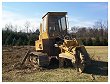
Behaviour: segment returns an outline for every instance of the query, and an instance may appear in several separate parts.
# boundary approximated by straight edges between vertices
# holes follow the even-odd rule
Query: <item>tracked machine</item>
[[[89,55],[86,50],[84,46],[81,42],[81,41],[70,35],[67,30],[68,28],[67,23],[67,17],[66,19],[67,12],[49,12],[43,16],[42,19],[42,23],[40,25],[40,31],[39,40],[36,40],[35,43],[35,50],[37,51],[31,52],[29,51],[26,55],[21,64],[22,65],[24,64],[27,59],[31,64],[36,65],[38,65],[40,67],[45,67],[54,66],[55,63],[56,63],[60,66],[58,67],[71,66],[69,65],[76,67],[76,68],[79,72],[83,72],[85,68],[89,63],[90,65],[90,59]],[[56,59],[57,61],[52,64],[51,63],[52,61],[56,61],[52,59]]]

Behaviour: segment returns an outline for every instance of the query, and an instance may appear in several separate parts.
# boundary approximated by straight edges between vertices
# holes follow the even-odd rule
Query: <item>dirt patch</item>
[[[33,46],[29,47],[31,46],[22,46],[8,47],[4,47],[3,45],[2,52],[2,81],[9,82],[13,81],[14,83],[15,81],[18,82],[38,81],[41,82],[39,81],[46,82],[44,81],[49,82],[47,81],[51,82],[55,82],[60,81],[60,82],[73,81],[79,81],[77,82],[82,81],[108,81],[108,62],[106,61],[108,56],[107,55],[108,53],[103,52],[98,52],[99,50],[95,47],[96,51],[95,49],[95,55],[93,50],[93,46],[91,50],[91,47],[87,47],[87,49],[92,56],[94,55],[94,57],[95,61],[94,59],[92,62],[93,65],[86,68],[85,72],[84,73],[79,75],[75,69],[73,68],[58,68],[50,69],[38,67],[36,68],[29,67],[31,68],[24,66],[26,65],[22,66],[25,68],[21,69],[18,69],[14,68],[15,64],[20,63],[23,59],[26,53],[30,48],[31,51],[35,51],[35,47]],[[99,60],[98,61],[97,56],[100,56],[101,59]],[[104,49],[105,50],[106,50],[105,46]],[[101,47],[100,50],[101,51]],[[102,59],[103,57],[103,61]],[[56,64],[55,62],[54,64]]]
[[[12,69],[14,65],[22,61],[26,53],[29,49],[32,51],[34,50],[34,47],[30,47],[26,46],[22,47],[23,46],[16,46],[18,47],[14,46],[16,47],[3,47],[2,52],[2,67],[3,71],[6,71]]]

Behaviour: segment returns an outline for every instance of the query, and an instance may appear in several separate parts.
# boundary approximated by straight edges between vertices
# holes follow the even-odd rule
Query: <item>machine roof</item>
[[[42,17],[43,19],[46,15],[50,14],[48,15],[66,15],[68,13],[66,12],[48,12]]]

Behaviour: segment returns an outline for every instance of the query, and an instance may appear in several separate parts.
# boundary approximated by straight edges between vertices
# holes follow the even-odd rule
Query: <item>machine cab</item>
[[[63,34],[64,36],[67,32],[67,23],[66,18],[67,12],[49,12],[42,17],[43,22],[42,20],[42,26],[40,30],[40,34],[41,32],[43,36],[44,33],[44,38],[50,38],[63,37]]]
[[[43,16],[42,19],[42,24],[40,24],[40,31],[39,40],[36,40],[35,43],[35,47],[37,51],[42,50],[47,53],[49,54],[47,55],[54,55],[52,54],[56,55],[54,54],[55,50],[54,48],[56,47],[53,45],[60,41],[62,44],[63,40],[62,41],[63,37],[67,34],[67,23],[66,18],[67,12],[49,12]],[[51,51],[51,52],[48,51],[52,50]]]

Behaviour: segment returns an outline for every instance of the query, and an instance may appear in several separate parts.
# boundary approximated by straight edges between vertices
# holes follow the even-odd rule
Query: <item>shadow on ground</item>
[[[86,67],[85,68],[85,69],[83,73],[96,75],[107,76],[108,76],[108,62],[98,61],[95,60],[91,60],[91,65]],[[49,66],[47,67],[43,67],[41,68],[45,70],[46,69],[55,69],[59,68],[59,63],[58,59],[52,59],[50,62]],[[68,66],[64,66],[64,68],[75,68],[73,66],[67,65]]]
[[[98,61],[92,60],[91,63],[92,61],[92,65],[85,68],[85,69],[84,73],[96,75],[107,76],[108,76],[108,62]]]
[[[104,76],[108,76],[108,62],[99,61],[93,60],[91,60],[91,65],[86,67],[84,71],[84,73],[88,74],[99,75]],[[54,59],[52,60],[50,61],[52,61],[48,69],[55,69],[60,67],[58,66],[59,64],[58,60]],[[69,67],[72,68],[74,67]]]

